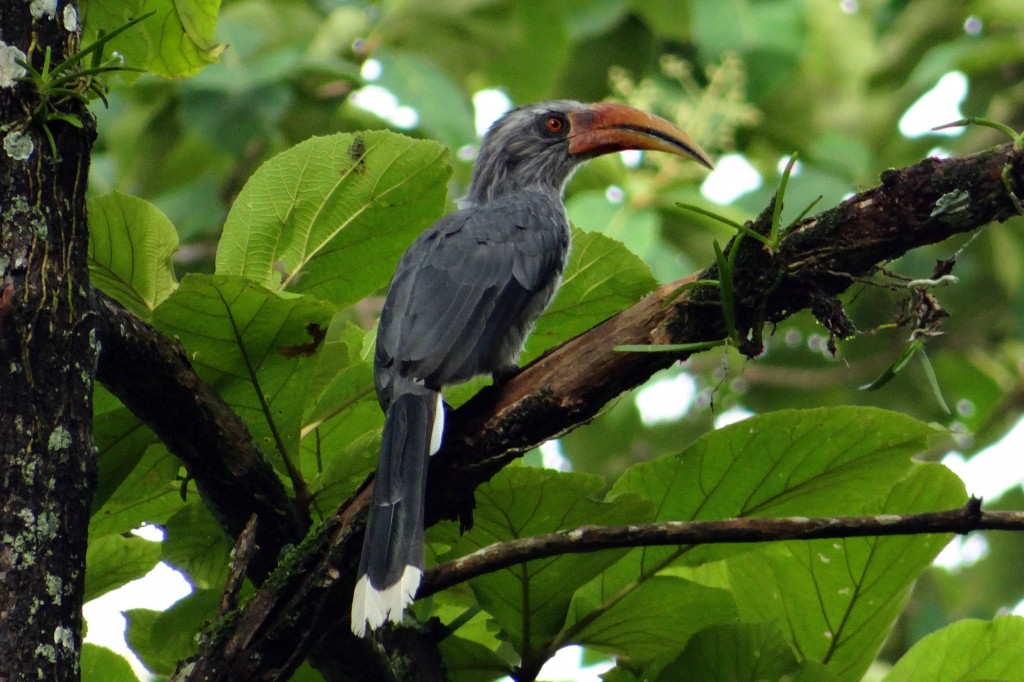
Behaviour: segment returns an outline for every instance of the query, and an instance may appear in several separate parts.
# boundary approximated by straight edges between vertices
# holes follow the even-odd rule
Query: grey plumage
[[[466,208],[444,217],[417,240],[399,263],[381,319],[375,355],[375,376],[378,395],[385,409],[393,394],[392,385],[400,377],[415,377],[432,389],[467,380],[477,375],[505,369],[516,361],[528,328],[550,300],[561,274],[569,247],[569,224],[559,198],[530,189],[503,196],[485,205]]]

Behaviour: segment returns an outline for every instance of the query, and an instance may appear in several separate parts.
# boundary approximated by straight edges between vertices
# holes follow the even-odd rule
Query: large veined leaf
[[[790,680],[797,682],[824,681],[834,679],[833,674],[821,665],[798,661],[780,626],[775,623],[736,623],[727,625],[716,625],[701,631],[690,639],[682,653],[659,673],[656,682],[674,682],[685,679],[714,680]]]
[[[309,377],[315,364],[315,352],[334,310],[328,303],[306,297],[275,293],[244,278],[212,275],[190,275],[183,279],[181,286],[155,312],[154,319],[162,331],[181,340],[199,374],[216,388],[225,400],[245,422],[264,451],[281,467],[281,456],[296,457]]]
[[[143,319],[150,319],[153,309],[169,296],[178,284],[170,261],[178,246],[178,235],[170,220],[156,207],[145,200],[116,192],[88,200],[90,237],[89,242],[89,264],[91,281],[106,294],[117,300],[135,315]]]
[[[645,662],[682,648],[691,636],[708,626],[736,621],[737,611],[730,595],[726,590],[698,584],[682,578],[658,575],[637,583],[634,588],[625,590],[597,578],[575,593],[565,631],[559,634],[559,641],[577,643],[626,657],[635,662]]]
[[[567,212],[572,222],[588,232],[596,232],[621,242],[634,254],[647,264],[658,281],[663,283],[675,280],[685,275],[693,266],[685,260],[677,250],[669,246],[662,238],[662,221],[656,209],[650,206],[638,207],[629,202],[610,201],[605,190],[587,190],[575,194],[566,201]]]
[[[509,467],[477,490],[473,529],[461,537],[455,524],[444,524],[431,530],[428,540],[450,545],[452,550],[445,558],[467,554],[490,544],[588,524],[642,523],[651,518],[652,510],[649,504],[632,496],[624,496],[609,504],[592,498],[603,486],[601,477],[525,467]],[[625,551],[615,550],[588,554],[566,555],[533,561],[482,576],[470,583],[481,605],[501,626],[506,636],[524,659],[528,659],[562,628],[573,592],[618,559]]]
[[[800,659],[825,663],[839,680],[860,681],[904,605],[913,582],[951,538],[949,534],[852,538],[799,542],[793,541],[760,546],[755,550],[727,560],[734,597],[745,622],[776,621],[782,625]],[[863,505],[860,514],[918,513],[957,507],[967,499],[963,484],[948,468],[934,463],[918,464],[880,500]]]
[[[523,356],[524,364],[548,348],[571,338],[635,303],[657,286],[649,267],[621,243],[597,233],[591,233],[573,228],[572,249],[560,289],[548,309],[538,322],[527,343]]]
[[[228,275],[240,275],[274,290],[305,291],[344,307],[387,285],[401,252],[441,213],[446,195],[446,181],[450,173],[447,151],[437,143],[416,140],[384,130],[311,138],[269,160],[255,172],[240,193],[227,218],[217,252],[217,273]]]
[[[628,492],[642,494],[659,504],[659,520],[688,520],[728,518],[741,516],[834,515],[857,511],[860,505],[885,493],[912,466],[911,457],[929,447],[929,439],[943,432],[903,414],[867,407],[840,407],[780,411],[750,418],[707,434],[680,454],[637,465],[627,470],[612,488],[612,495]],[[834,492],[843,489],[841,498]]]
[[[988,682],[997,680],[1001,682],[1024,682],[1024,618],[1017,616],[1002,616],[989,621],[968,619],[956,622],[921,639],[901,658],[885,678],[883,682]]]
[[[871,408],[840,408],[777,412],[747,419],[704,436],[681,453],[633,466],[611,487],[610,498],[627,493],[643,496],[655,504],[658,521],[706,520],[747,516],[832,515],[860,513],[863,505],[888,493],[893,483],[913,468],[911,456],[925,449],[936,429],[903,415]],[[618,604],[669,568],[684,560],[693,563],[747,551],[746,546],[711,545],[704,547],[652,547],[633,550],[577,593],[570,612],[570,629],[580,629],[575,623],[595,623],[594,627],[617,622]],[[632,652],[620,649],[621,654],[650,657],[650,650]],[[678,608],[676,600],[666,600],[660,605]],[[660,607],[655,601],[648,608],[652,611]],[[724,622],[704,620],[704,625]]]
[[[113,39],[104,53],[109,56],[112,50],[117,50],[125,57],[127,64],[165,78],[181,78],[197,72],[202,68],[217,61],[225,46],[216,42],[216,27],[221,0],[82,0],[80,6],[86,42],[92,42],[100,31],[108,34],[143,14],[155,11],[155,14]]]

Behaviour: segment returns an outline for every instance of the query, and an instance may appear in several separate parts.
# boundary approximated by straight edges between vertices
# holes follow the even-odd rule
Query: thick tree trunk
[[[52,51],[51,63],[59,63],[77,46],[78,34],[64,27],[68,12],[63,5],[51,17],[35,3],[4,3],[0,19],[0,229],[0,653],[0,680],[79,680],[82,627],[81,605],[89,509],[94,476],[94,450],[91,434],[91,397],[97,348],[89,298],[85,192],[93,130],[92,120],[83,106],[73,100],[59,104],[60,112],[77,114],[84,124],[82,130],[57,120],[49,125],[61,157],[54,159],[39,119],[41,101],[33,85],[12,80],[22,72],[11,57],[24,58],[40,68],[48,45]]]

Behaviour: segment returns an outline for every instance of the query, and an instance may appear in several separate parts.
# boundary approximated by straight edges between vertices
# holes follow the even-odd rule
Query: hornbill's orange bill
[[[665,119],[624,105],[613,103],[598,103],[569,113],[569,153],[589,158],[607,153],[628,150],[641,150],[660,151],[690,158],[712,170],[713,164],[706,152],[684,132]]]

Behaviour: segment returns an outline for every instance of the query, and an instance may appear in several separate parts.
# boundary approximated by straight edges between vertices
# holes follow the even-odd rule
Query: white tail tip
[[[422,570],[412,566],[406,566],[400,581],[382,590],[374,588],[366,575],[362,576],[356,584],[353,596],[351,619],[352,632],[361,638],[366,635],[368,625],[370,630],[376,629],[388,620],[395,622],[401,621],[406,607],[413,601],[422,577]]]
[[[443,395],[439,391],[436,402],[434,422],[432,428],[429,454],[433,455],[438,452],[442,444],[445,419]]]

